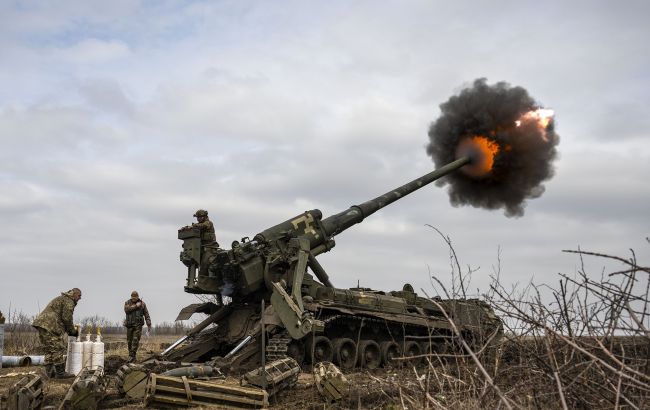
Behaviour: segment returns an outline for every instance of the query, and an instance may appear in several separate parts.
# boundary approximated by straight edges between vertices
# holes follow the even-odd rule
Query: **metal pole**
[[[310,347],[311,345],[310,352],[310,362],[311,364],[310,369],[313,374],[313,372],[315,363],[314,359],[315,345],[314,340],[315,342],[315,330],[312,326],[311,336],[311,340]]]
[[[186,340],[190,336],[185,335],[179,339],[171,345],[161,353],[161,356],[164,356],[171,351],[176,347]]]
[[[236,347],[223,357],[226,358],[226,359],[237,353],[241,348],[253,338],[253,336],[249,335],[248,335],[245,339],[240,342]]]
[[[265,301],[266,300],[262,299],[261,304],[261,320],[260,318],[261,326],[261,354],[262,354],[261,358],[262,370],[262,390],[266,390],[267,387],[266,382],[266,373],[265,366],[266,362],[265,357],[265,347],[266,349],[265,343],[266,335],[264,318],[265,308]]]
[[[3,350],[4,346],[4,320],[3,323],[0,323],[0,370],[2,367]]]

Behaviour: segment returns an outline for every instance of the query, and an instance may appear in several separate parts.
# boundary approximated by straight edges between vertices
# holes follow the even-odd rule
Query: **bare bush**
[[[385,400],[400,408],[506,408],[565,409],[646,408],[650,398],[650,314],[649,310],[650,269],[639,264],[633,251],[629,258],[579,250],[564,251],[577,254],[582,268],[574,277],[559,273],[557,286],[529,284],[522,288],[514,287],[507,290],[499,281],[499,264],[495,269],[489,292],[484,296],[496,309],[503,321],[505,331],[503,339],[491,349],[473,346],[459,331],[453,318],[449,318],[462,351],[452,355],[428,355],[426,369],[411,368],[405,373],[395,373],[394,377],[376,378],[382,391],[398,393],[391,399],[387,395]],[[466,294],[473,269],[469,267],[464,275],[450,240],[436,229],[449,247],[452,273],[452,284],[450,293],[436,277],[432,284],[450,298],[461,298]],[[619,264],[622,268],[611,268],[597,279],[585,269],[584,258],[596,258]]]
[[[564,408],[619,408],[623,406],[640,409],[650,397],[650,336],[647,329],[650,268],[640,266],[633,251],[628,259],[606,254],[576,250],[569,250],[580,257],[581,267],[574,278],[560,273],[558,288],[529,285],[524,292],[517,295],[505,289],[496,281],[491,287],[497,297],[494,302],[504,318],[504,323],[510,330],[503,359],[511,368],[517,367],[526,372],[526,384],[535,386],[529,393],[535,402],[551,395]],[[624,269],[601,275],[597,281],[585,270],[584,257],[603,258],[623,264]],[[518,375],[513,371],[509,377]]]
[[[101,333],[109,335],[120,334],[126,334],[126,329],[121,322],[112,322],[106,318],[95,315],[96,316],[82,318],[78,322],[83,330],[84,333],[94,333],[99,326],[101,329]],[[159,335],[181,335],[186,333],[191,326],[180,321],[174,322],[165,322],[157,323],[152,326],[151,333]]]
[[[38,333],[32,325],[34,317],[18,311],[9,311],[4,326],[5,335],[4,344],[4,355],[26,355],[43,354],[39,340]],[[126,337],[126,329],[121,323],[113,322],[106,318],[101,316],[96,315],[94,316],[85,317],[75,321],[80,327],[82,334],[90,333],[95,334],[100,327],[102,335],[117,335]],[[175,322],[165,322],[154,324],[151,335],[170,336],[177,336],[184,335],[191,328],[191,324],[185,324],[182,322],[179,321]]]
[[[34,317],[21,312],[9,310],[4,327],[5,326],[4,355],[21,355],[34,354],[38,346],[38,336],[31,324]]]
[[[112,322],[106,318],[98,315],[81,318],[78,322],[82,331],[89,333],[98,328],[100,328],[102,333],[120,333],[122,332],[118,329],[122,327],[120,323],[116,322]]]

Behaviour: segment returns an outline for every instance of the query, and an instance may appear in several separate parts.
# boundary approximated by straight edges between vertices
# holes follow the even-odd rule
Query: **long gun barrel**
[[[353,205],[347,210],[323,219],[322,224],[327,236],[333,236],[364,220],[368,216],[411,193],[458,169],[471,162],[471,157],[465,156],[443,166],[427,174],[371,200],[365,202],[359,205]]]
[[[246,237],[241,243],[235,242],[231,250],[217,250],[209,269],[198,270],[203,250],[199,233],[193,231],[179,230],[179,239],[184,240],[183,251],[180,258],[188,267],[188,277],[186,291],[193,293],[220,293],[219,278],[225,278],[232,283],[238,283],[236,291],[244,295],[255,292],[264,286],[268,286],[286,273],[286,268],[282,262],[286,261],[288,249],[300,243],[303,251],[308,254],[302,263],[310,267],[320,281],[327,286],[332,286],[328,276],[314,257],[333,248],[335,244],[333,237],[381,209],[440,178],[445,176],[472,162],[471,156],[464,156],[433,171],[409,182],[380,196],[323,219],[321,210],[316,209],[310,210],[256,234],[251,242]]]

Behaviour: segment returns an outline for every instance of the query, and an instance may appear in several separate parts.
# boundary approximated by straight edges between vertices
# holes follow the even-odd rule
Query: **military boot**
[[[55,378],[58,379],[74,378],[76,376],[65,372],[65,365],[64,363],[54,364],[55,372]]]
[[[55,377],[56,373],[56,372],[55,368],[53,364],[45,364],[45,372],[48,378],[52,378]]]

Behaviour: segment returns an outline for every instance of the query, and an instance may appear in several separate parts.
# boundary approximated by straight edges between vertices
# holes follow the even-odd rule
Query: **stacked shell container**
[[[83,352],[83,344],[80,339],[80,334],[78,329],[79,334],[76,340],[72,342],[70,350],[70,354],[69,373],[76,375],[80,372],[82,368]]]
[[[99,367],[104,367],[104,344],[101,340],[101,335],[100,328],[97,328],[97,335],[95,341],[92,345],[92,352],[91,369],[96,369]]]
[[[65,372],[67,373],[71,373],[70,364],[71,360],[72,344],[74,343],[75,339],[74,337],[68,336],[68,343],[66,357],[65,368]]]
[[[89,367],[91,366],[92,354],[92,349],[93,343],[91,340],[91,335],[89,332],[86,336],[86,340],[83,342],[82,351],[82,368]]]

